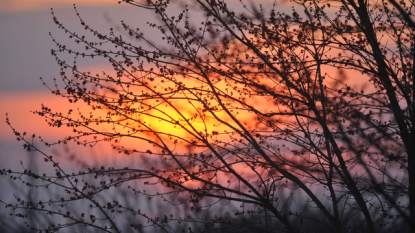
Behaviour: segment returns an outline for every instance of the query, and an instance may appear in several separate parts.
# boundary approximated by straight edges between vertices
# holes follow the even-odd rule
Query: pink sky
[[[7,12],[13,12],[30,11],[37,10],[48,9],[52,7],[56,8],[57,7],[70,7],[75,4],[81,7],[87,7],[101,5],[99,6],[108,5],[113,5],[118,2],[115,0],[58,0],[60,1],[52,0],[2,0],[0,3],[0,11]]]
[[[50,49],[55,47],[49,35],[49,31],[59,38],[60,32],[54,24],[50,12],[50,8],[54,8],[57,15],[70,27],[79,26],[74,13],[73,4],[77,5],[79,11],[85,15],[86,19],[103,30],[111,27],[106,17],[111,17],[115,22],[119,22],[124,14],[131,15],[130,18],[136,17],[132,13],[138,9],[127,9],[125,5],[120,5],[114,0],[20,0],[0,0],[0,7],[0,63],[0,169],[7,168],[19,167],[19,161],[25,161],[28,153],[23,150],[23,143],[17,142],[11,130],[5,121],[7,112],[13,126],[21,132],[26,132],[30,135],[35,134],[50,139],[62,138],[69,133],[68,129],[56,129],[48,127],[44,119],[31,113],[30,110],[39,110],[42,103],[61,110],[69,108],[64,99],[52,95],[48,89],[40,82],[39,77],[43,77],[46,82],[53,85],[53,78],[58,78],[59,68],[50,53]],[[46,153],[51,153],[53,149],[48,149]],[[83,148],[73,148],[78,151]],[[64,150],[56,147],[55,150]],[[86,153],[91,154],[90,150]]]
[[[87,22],[91,23],[98,30],[106,32],[112,27],[119,25],[119,21],[133,22],[134,26],[146,28],[146,22],[152,20],[151,11],[145,11],[123,4],[118,4],[116,0],[0,0],[0,59],[0,120],[0,161],[9,161],[10,156],[15,157],[25,153],[22,149],[22,143],[17,142],[9,127],[5,123],[6,111],[14,127],[22,132],[26,131],[29,135],[33,134],[40,135],[45,138],[61,138],[68,135],[68,130],[62,128],[58,129],[50,128],[41,117],[33,115],[30,111],[38,110],[43,102],[55,111],[60,109],[64,111],[75,106],[68,106],[68,102],[61,98],[52,95],[48,89],[40,82],[39,77],[43,77],[48,84],[53,86],[53,78],[59,79],[59,68],[49,50],[55,47],[49,35],[50,31],[55,37],[68,38],[55,25],[50,14],[50,8],[54,8],[56,16],[69,27],[73,30],[83,31],[73,9],[73,3],[77,5],[78,10]],[[86,61],[82,64],[88,69],[96,69],[104,64],[95,61]],[[239,4],[237,0],[231,2]]]

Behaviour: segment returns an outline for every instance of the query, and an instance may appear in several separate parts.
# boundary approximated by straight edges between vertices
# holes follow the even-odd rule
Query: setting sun
[[[297,232],[367,232],[372,233],[415,232],[415,21],[415,2],[388,0],[373,1],[279,0],[250,1],[224,0],[131,0],[51,1],[6,0],[0,3],[1,51],[0,107],[6,124],[0,125],[0,179],[0,232],[101,232],[110,233],[133,232],[169,233],[184,232]]]

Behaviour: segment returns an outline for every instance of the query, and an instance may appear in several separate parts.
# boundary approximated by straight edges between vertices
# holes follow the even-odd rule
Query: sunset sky
[[[79,12],[86,22],[101,32],[109,32],[109,28],[120,28],[120,21],[122,20],[142,29],[146,30],[146,22],[154,19],[151,11],[140,9],[123,4],[118,4],[117,0],[62,0],[58,1],[50,0],[1,0],[0,5],[0,96],[0,102],[0,164],[4,167],[18,165],[18,161],[26,157],[26,152],[22,150],[22,143],[17,142],[10,129],[5,122],[7,112],[13,126],[19,131],[39,135],[47,139],[54,139],[66,136],[65,130],[50,129],[41,117],[33,115],[30,111],[39,110],[42,104],[63,109],[68,102],[60,97],[53,96],[47,88],[43,86],[40,77],[53,88],[53,78],[59,79],[59,67],[50,53],[51,49],[55,48],[49,33],[62,42],[68,41],[67,37],[53,22],[51,14],[52,7],[60,22],[64,23],[67,27],[78,32],[84,32],[72,7],[75,3]],[[109,65],[95,60],[87,59],[81,64],[87,70],[98,70]],[[230,1],[229,4],[236,4],[240,6],[238,1]]]
[[[9,209],[0,213],[0,233],[3,225],[30,227],[37,231],[69,227],[113,231],[119,226],[152,232],[151,226],[167,232],[185,229],[208,230],[229,229],[306,231],[320,224],[333,232],[366,229],[393,229],[404,221],[414,220],[412,171],[410,137],[412,124],[411,65],[409,38],[413,30],[406,14],[385,8],[377,9],[377,5],[353,7],[334,1],[297,4],[287,0],[223,0],[224,4],[212,1],[208,7],[193,5],[192,0],[169,0],[168,6],[156,5],[157,11],[118,2],[126,0],[0,0],[0,205]],[[20,218],[15,222],[9,221],[5,214]]]
[[[28,12],[32,11],[48,9],[52,7],[57,8],[66,8],[71,7],[72,4],[76,4],[82,7],[96,7],[97,5],[104,6],[112,6],[117,2],[114,0],[90,0],[86,1],[78,0],[62,0],[58,1],[50,0],[38,0],[34,1],[22,0],[3,0],[0,4],[0,12]]]
[[[43,77],[47,84],[53,85],[53,77],[58,78],[59,68],[50,53],[54,45],[50,37],[49,32],[58,38],[63,38],[62,33],[53,22],[50,9],[54,8],[56,16],[69,27],[79,29],[79,22],[75,16],[73,6],[74,2],[82,16],[100,30],[108,31],[110,27],[116,27],[122,19],[136,19],[136,9],[120,4],[113,0],[90,0],[86,1],[74,0],[62,0],[58,1],[48,0],[31,1],[27,0],[2,0],[0,4],[0,96],[0,155],[1,168],[15,167],[19,165],[19,160],[25,160],[27,153],[23,150],[22,143],[17,142],[10,129],[5,122],[7,112],[11,122],[18,131],[25,131],[31,134],[41,135],[46,138],[63,137],[65,132],[49,128],[42,118],[33,115],[30,111],[37,110],[44,104],[50,106],[61,106],[66,103],[63,99],[51,95],[49,90],[43,86],[39,78]],[[98,67],[103,64],[90,62],[85,66]]]
[[[57,141],[71,133],[66,129],[57,129],[49,127],[43,118],[32,114],[31,111],[40,110],[42,103],[54,111],[61,110],[65,112],[70,108],[76,108],[80,106],[69,105],[67,100],[53,95],[41,82],[40,76],[52,89],[54,85],[53,78],[60,80],[59,73],[59,67],[49,51],[56,48],[49,34],[63,44],[73,43],[53,22],[51,12],[52,7],[57,19],[70,29],[79,33],[84,32],[74,11],[73,4],[76,4],[77,10],[85,21],[91,26],[101,32],[108,33],[110,28],[114,28],[119,33],[125,33],[120,30],[120,21],[123,20],[134,27],[140,27],[141,31],[151,35],[151,31],[146,23],[156,21],[152,11],[139,8],[124,4],[118,4],[118,0],[62,0],[58,1],[50,0],[1,0],[0,5],[0,73],[0,115],[0,169],[7,168],[20,168],[20,161],[26,161],[28,153],[23,150],[23,143],[17,141],[10,128],[6,123],[6,113],[8,113],[11,124],[18,132],[25,132],[29,135],[35,134],[49,141]],[[108,145],[101,145],[97,148],[86,150],[81,147],[69,147],[84,158],[89,158],[89,154],[100,154],[100,158],[105,157],[112,160],[121,158],[111,150]],[[98,73],[108,67],[108,63],[97,60],[86,59],[77,64],[86,70]],[[46,148],[43,145],[42,150],[48,153],[64,150],[60,147]],[[233,9],[241,6],[239,1],[231,0],[227,3]],[[278,6],[278,10],[289,12],[291,7],[283,4]],[[273,1],[265,0],[261,3],[271,5]],[[151,38],[155,41],[162,41],[155,35]],[[37,146],[42,146],[38,141]],[[70,60],[74,57],[66,57]]]

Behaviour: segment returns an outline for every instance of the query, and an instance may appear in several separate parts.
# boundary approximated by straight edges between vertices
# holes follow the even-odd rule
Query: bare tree
[[[128,4],[155,11],[160,21],[147,24],[158,31],[162,42],[156,42],[154,34],[148,35],[124,22],[121,34],[112,29],[106,34],[94,30],[76,12],[87,36],[70,30],[54,16],[55,23],[77,43],[84,46],[86,50],[77,50],[54,39],[57,49],[51,50],[61,68],[61,78],[66,87],[50,88],[53,93],[63,97],[76,106],[81,100],[91,107],[86,111],[53,112],[47,105],[36,113],[47,119],[51,127],[71,127],[75,133],[55,142],[43,142],[48,146],[72,142],[85,146],[93,146],[99,143],[110,143],[114,150],[144,161],[140,167],[90,169],[80,175],[94,175],[100,182],[97,186],[78,179],[78,175],[65,173],[51,157],[45,154],[45,160],[58,168],[54,176],[35,176],[52,184],[64,183],[71,200],[86,200],[102,215],[108,227],[89,219],[56,211],[52,213],[72,219],[73,224],[89,225],[104,231],[120,231],[111,212],[149,216],[116,204],[103,204],[95,197],[112,186],[121,191],[121,186],[143,179],[145,185],[153,185],[154,193],[144,193],[138,188],[127,187],[132,193],[151,197],[159,196],[170,203],[169,195],[186,195],[191,211],[198,212],[210,208],[216,203],[239,203],[241,209],[234,213],[243,219],[256,215],[262,223],[257,225],[234,219],[183,218],[172,216],[147,220],[165,231],[175,231],[170,223],[185,221],[203,223],[204,230],[216,230],[215,225],[227,226],[231,223],[248,230],[278,231],[377,232],[400,226],[415,232],[415,147],[414,70],[415,42],[411,16],[414,11],[414,1],[397,4],[386,1],[374,2],[360,0],[324,1],[292,1],[292,12],[278,12],[277,1],[269,7],[242,4],[244,10],[234,11],[222,0],[199,0],[178,4],[167,1],[149,1],[144,5],[134,1],[126,0]],[[109,69],[97,74],[82,70],[76,65],[84,58],[102,58],[109,62]],[[19,140],[24,140],[26,148],[37,150],[26,136],[13,129]],[[280,197],[291,196],[297,204],[287,208]],[[59,57],[63,53],[75,54],[75,61],[68,62]],[[24,202],[13,207],[42,211],[37,205],[24,206]],[[6,175],[13,176],[13,171],[2,171]]]

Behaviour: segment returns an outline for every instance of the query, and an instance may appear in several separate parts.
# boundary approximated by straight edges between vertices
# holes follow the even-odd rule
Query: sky
[[[54,86],[53,78],[59,79],[59,67],[50,52],[55,46],[49,34],[60,41],[68,41],[67,35],[57,28],[52,19],[51,12],[52,7],[56,16],[70,29],[78,32],[83,31],[72,5],[76,4],[79,13],[88,24],[99,31],[109,32],[109,28],[119,28],[121,19],[137,27],[146,27],[146,22],[154,20],[150,12],[123,4],[118,4],[118,0],[0,0],[0,138],[0,169],[21,169],[20,161],[29,161],[27,156],[34,156],[24,151],[22,142],[17,142],[10,128],[6,123],[6,112],[12,125],[17,131],[26,132],[30,135],[34,134],[50,140],[57,140],[69,134],[67,129],[50,128],[42,117],[34,115],[31,111],[39,110],[43,104],[55,110],[68,108],[66,100],[53,95],[41,82],[40,77],[50,86]],[[114,161],[118,164],[129,164],[133,158],[128,159],[113,152],[106,143],[92,149],[62,147],[46,148],[38,144],[48,155],[61,156],[70,156],[74,153],[84,159],[89,158],[88,162],[95,163],[99,157],[99,163],[106,163],[102,158],[108,161]],[[87,59],[82,62],[83,70],[99,71],[104,66],[108,67],[108,63],[102,63],[98,60]],[[11,193],[5,189],[0,179],[0,200]],[[42,161],[42,156],[37,154],[38,161]]]
[[[55,112],[59,110],[66,113],[69,108],[78,107],[73,105],[69,106],[68,101],[58,96],[53,95],[49,89],[42,85],[41,76],[47,85],[53,88],[55,78],[59,81],[59,67],[51,54],[51,50],[56,48],[49,33],[58,41],[65,44],[73,42],[67,35],[54,24],[51,13],[52,7],[55,16],[71,30],[81,33],[85,31],[80,24],[73,6],[75,4],[80,15],[90,26],[103,33],[109,33],[109,28],[114,28],[117,33],[123,33],[120,24],[121,20],[153,36],[146,22],[156,22],[152,11],[142,9],[125,4],[118,4],[118,0],[35,0],[0,0],[0,141],[0,169],[22,169],[19,161],[28,161],[29,153],[23,149],[23,143],[17,141],[11,129],[6,123],[6,115],[7,113],[11,124],[19,133],[27,132],[28,136],[34,134],[52,142],[62,139],[72,133],[67,129],[49,127],[44,118],[33,114],[32,111],[40,110],[42,104],[50,108]],[[100,163],[115,163],[119,166],[130,163],[134,158],[126,158],[115,153],[108,144],[102,143],[97,147],[87,149],[77,146],[47,148],[38,141],[34,144],[49,155],[56,155],[60,153],[62,157],[70,157],[74,154],[89,162],[92,166],[98,158]],[[108,66],[108,62],[103,63],[96,59],[84,59],[78,66],[82,66],[86,70],[96,74]],[[231,8],[240,7],[239,1],[232,0],[228,2]],[[278,5],[279,10],[291,12],[290,5]],[[44,158],[37,153],[36,159],[41,162]],[[265,4],[273,4],[271,0],[263,0]],[[76,167],[67,165],[72,170],[80,170]],[[161,41],[159,37],[155,36],[151,39]]]
[[[2,12],[28,12],[32,11],[48,9],[52,7],[57,8],[69,8],[72,4],[76,4],[83,7],[95,7],[98,5],[112,6],[117,2],[113,0],[90,0],[86,1],[76,0],[62,0],[58,1],[52,0],[38,0],[34,1],[22,0],[2,0],[0,3],[0,7]]]
[[[64,129],[50,128],[42,117],[34,115],[31,111],[40,110],[42,104],[56,110],[68,108],[66,100],[53,95],[41,82],[40,76],[49,86],[53,86],[53,78],[59,79],[59,67],[50,52],[55,47],[49,33],[55,38],[62,42],[69,41],[68,36],[58,29],[52,20],[51,7],[56,15],[68,28],[78,32],[83,32],[72,5],[76,4],[78,11],[86,22],[98,30],[104,32],[109,32],[109,28],[120,28],[120,20],[124,21],[138,27],[147,28],[146,22],[155,20],[151,12],[124,4],[120,4],[115,0],[0,0],[0,139],[0,169],[22,170],[28,166],[30,156],[34,156],[34,160],[41,162],[44,158],[38,153],[28,153],[23,148],[23,143],[17,141],[10,128],[6,123],[6,112],[13,127],[21,133],[25,132],[29,135],[41,136],[46,139],[55,140],[68,135],[68,131]],[[128,159],[113,152],[108,144],[102,144],[92,149],[85,149],[81,147],[59,147],[47,148],[37,141],[37,146],[49,155],[58,156],[60,161],[66,161],[74,155],[79,157],[93,165],[99,163],[110,163],[122,166],[136,162],[132,156]],[[80,64],[87,70],[97,71],[109,64],[89,59]],[[13,194],[7,189],[2,188],[0,192],[0,200],[7,200]],[[63,168],[78,171],[79,167],[72,167],[73,161],[65,164]],[[6,187],[8,181],[0,178],[0,187]],[[45,166],[40,169],[52,169],[54,168]],[[20,161],[24,163],[22,168]]]
[[[121,19],[137,27],[146,27],[146,22],[155,20],[150,11],[146,11],[123,4],[118,4],[117,0],[0,0],[0,137],[0,169],[21,169],[20,161],[29,161],[27,156],[34,156],[24,151],[22,142],[17,142],[10,128],[6,123],[6,112],[13,127],[20,132],[26,132],[30,135],[34,134],[50,140],[56,140],[68,135],[68,131],[64,129],[49,128],[44,119],[31,113],[31,111],[39,110],[43,104],[55,110],[65,109],[67,101],[51,94],[49,90],[41,83],[40,76],[48,85],[53,86],[53,78],[59,79],[59,67],[50,52],[55,46],[49,34],[60,41],[68,41],[67,35],[57,28],[52,19],[51,8],[53,8],[56,16],[70,29],[78,32],[83,31],[72,5],[76,4],[79,13],[88,24],[99,31],[109,32],[109,28],[119,28]],[[129,164],[133,158],[127,159],[111,151],[109,145],[102,144],[98,147],[91,149],[61,147],[47,148],[38,144],[48,155],[60,156],[70,156],[74,153],[84,159],[88,158],[92,164],[99,158],[99,163],[107,163],[101,158],[105,157],[106,162],[113,161],[119,164]],[[81,65],[87,70],[98,71],[104,66],[108,66],[108,63],[101,63],[97,60],[86,59]],[[0,194],[0,200],[11,193],[1,189]],[[37,154],[37,160],[41,162],[42,156]],[[0,187],[3,183],[0,179]]]
[[[54,86],[53,78],[59,79],[59,67],[49,52],[55,47],[49,32],[59,41],[64,43],[69,41],[68,37],[52,22],[51,7],[60,22],[64,23],[70,29],[79,32],[83,31],[72,5],[76,4],[77,9],[85,21],[101,32],[109,32],[109,28],[120,28],[121,19],[134,26],[146,29],[146,22],[155,20],[151,11],[141,9],[124,4],[118,4],[118,0],[35,0],[0,0],[0,97],[2,101],[0,101],[0,164],[11,166],[18,163],[26,154],[22,149],[22,143],[16,141],[11,129],[5,122],[7,113],[13,126],[20,132],[26,132],[30,135],[35,134],[47,139],[54,139],[65,136],[67,132],[48,127],[43,118],[33,115],[30,111],[39,110],[42,104],[53,107],[62,107],[67,101],[51,94],[49,90],[41,83],[40,76],[50,86]],[[81,65],[87,70],[98,70],[109,64],[86,58]],[[230,1],[230,4],[239,4],[239,1]],[[0,169],[5,166],[0,165]]]
[[[41,117],[33,115],[30,111],[39,110],[42,104],[54,107],[61,107],[64,102],[62,98],[53,96],[47,88],[43,86],[40,77],[44,79],[47,84],[53,85],[53,78],[58,78],[59,67],[49,52],[55,47],[49,34],[50,31],[54,37],[60,39],[66,38],[53,22],[50,9],[53,8],[56,16],[69,27],[77,30],[81,30],[72,5],[76,4],[78,10],[84,18],[88,22],[99,30],[108,31],[110,27],[117,27],[120,20],[137,20],[137,9],[125,5],[119,4],[114,0],[90,0],[86,1],[74,0],[62,0],[58,1],[48,0],[1,0],[0,5],[0,127],[0,169],[19,167],[19,160],[25,160],[27,154],[23,149],[22,142],[17,142],[10,128],[6,123],[6,113],[8,114],[11,124],[20,132],[24,131],[31,135],[36,134],[49,139],[65,136],[65,131],[51,129]],[[104,65],[95,61],[88,61],[84,65],[93,69]],[[141,13],[140,16],[147,19],[152,18],[148,15]]]

